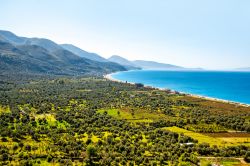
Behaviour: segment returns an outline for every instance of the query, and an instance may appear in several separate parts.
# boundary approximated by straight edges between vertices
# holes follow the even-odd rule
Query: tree
[[[3,137],[1,138],[2,142],[7,142],[8,141],[6,137]]]
[[[244,159],[246,162],[250,162],[250,152],[247,152],[244,158]]]
[[[89,145],[92,141],[89,137],[86,142],[87,145]]]
[[[8,160],[9,157],[7,153],[4,153],[2,156],[2,160],[4,161]]]
[[[90,144],[87,148],[87,155],[90,162],[91,163],[92,163],[92,159],[97,156],[97,151],[95,147],[91,145]]]

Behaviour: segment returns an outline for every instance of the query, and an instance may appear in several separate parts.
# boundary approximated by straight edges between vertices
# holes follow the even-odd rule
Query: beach
[[[231,104],[238,106],[250,107],[250,104],[248,104],[237,102],[232,101],[228,100],[220,99],[212,97],[210,97],[199,95],[187,93],[174,90],[172,90],[168,88],[161,88],[150,86],[146,86],[144,87],[154,88],[159,90],[166,91],[166,90],[171,92],[172,93],[177,94],[177,93],[192,97],[200,99],[203,99],[217,102],[221,102]],[[111,73],[109,74],[103,75],[104,78],[109,80],[112,81],[123,83],[136,84],[133,82],[131,82],[119,80],[112,77],[113,74],[114,74],[116,73]]]

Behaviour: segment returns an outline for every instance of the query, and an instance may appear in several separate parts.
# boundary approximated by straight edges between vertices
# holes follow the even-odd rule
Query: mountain
[[[66,75],[99,75],[112,72],[118,71],[122,71],[126,70],[126,68],[118,64],[111,62],[100,62],[81,57],[65,49],[51,40],[39,38],[31,38],[19,37],[12,33],[7,31],[0,31],[0,73],[14,74],[25,73],[33,74]]]
[[[30,73],[50,73],[57,74],[62,73],[61,69],[50,63],[33,57],[33,55],[23,50],[17,48],[11,44],[10,43],[0,42],[0,69],[1,73],[5,74],[9,74]],[[49,55],[47,55],[49,58],[53,58]],[[45,54],[44,52],[44,56],[46,56],[46,52]]]
[[[124,66],[129,70],[138,69],[139,69],[141,68],[135,65],[135,64],[128,60],[122,57],[117,55],[114,55],[109,58],[108,59],[109,61],[117,63]]]
[[[73,45],[69,44],[65,44],[59,45],[52,41],[48,39],[42,38],[33,38],[19,37],[14,34],[14,33],[7,31],[0,30],[0,40],[3,41],[10,43],[16,46],[21,45],[36,45],[44,48],[50,52],[55,52],[55,51],[64,49],[69,51],[81,57],[83,57],[92,60],[103,62],[108,62],[106,59],[94,53],[89,53]]]
[[[140,60],[130,61],[120,56],[114,55],[107,60],[123,65],[128,69],[142,69],[163,70],[182,70],[186,69],[182,67],[169,64],[160,63],[152,61],[148,61]]]
[[[186,69],[182,67],[169,64],[160,63],[152,61],[136,60],[131,62],[137,66],[141,67],[143,69],[152,69],[167,70],[181,70]]]
[[[27,39],[28,38],[23,37],[19,37],[17,36],[13,33],[8,31],[0,30],[0,37],[1,41],[8,42],[8,43],[12,43],[14,45],[21,45],[25,44],[25,43]]]
[[[48,39],[40,38],[26,38],[25,46],[26,45],[36,45],[41,47],[44,48],[50,52],[53,52],[58,50],[62,50],[63,48],[59,45],[52,41]]]
[[[4,31],[0,30],[0,72],[7,73],[12,73],[16,74],[21,73],[42,74],[63,75],[99,75],[117,71],[141,69],[166,70],[191,70],[182,67],[169,64],[160,63],[152,61],[148,61],[140,60],[130,61],[124,58],[117,55],[114,55],[107,60],[97,54],[87,52],[73,45],[69,44],[64,44],[60,45],[51,40],[43,38],[34,38],[20,37],[9,31]]]
[[[82,57],[92,60],[102,62],[107,62],[109,61],[99,55],[94,53],[90,53],[79,48],[71,44],[61,44],[60,46],[69,51],[81,57]]]
[[[48,39],[40,38],[29,38],[16,36],[14,33],[7,31],[0,30],[0,39],[5,39],[1,41],[4,41],[10,43],[15,46],[22,45],[36,45],[44,48],[50,52],[51,52],[55,51],[59,49],[64,49],[61,46],[52,41]]]
[[[90,53],[83,50],[73,45],[69,44],[63,44],[59,45],[52,41],[48,39],[40,38],[33,38],[19,37],[12,33],[13,32],[5,31],[0,31],[0,40],[11,43],[12,44],[17,46],[20,45],[36,45],[42,47],[46,49],[50,52],[55,52],[55,51],[64,49],[69,51],[81,57],[96,61],[103,62],[108,62],[107,60],[99,55],[94,53]]]

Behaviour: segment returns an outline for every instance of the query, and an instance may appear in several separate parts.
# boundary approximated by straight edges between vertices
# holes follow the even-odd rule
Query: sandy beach
[[[155,88],[159,90],[169,90],[174,93],[176,92],[182,94],[193,97],[201,99],[204,99],[212,101],[221,102],[231,104],[235,104],[233,105],[239,106],[250,107],[250,104],[246,104],[238,102],[234,102],[232,101],[226,100],[210,97],[198,95],[192,94],[176,91],[166,88],[160,88],[149,86],[147,87],[150,87]],[[135,84],[136,83],[123,81],[113,78],[112,75],[113,74],[115,73],[109,73],[111,74],[103,75],[104,78],[109,80],[112,81],[123,83]]]
[[[127,82],[129,81],[125,82],[127,81],[123,81],[113,78],[112,75],[113,74],[115,73],[109,73],[111,74],[103,75],[104,78],[112,81],[123,83],[136,84],[132,82]]]
[[[111,75],[115,73],[109,73],[111,74],[103,75],[104,78],[109,80],[119,82],[124,82],[113,78],[112,77]]]

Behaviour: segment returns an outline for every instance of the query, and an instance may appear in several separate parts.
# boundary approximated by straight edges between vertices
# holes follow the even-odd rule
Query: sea
[[[218,71],[167,71],[145,70],[131,70],[133,71],[118,72],[110,75],[113,79],[135,83],[141,83],[147,86],[150,86],[158,88],[164,88],[185,93],[190,94],[219,99],[246,104],[250,104],[250,72],[240,72]]]

